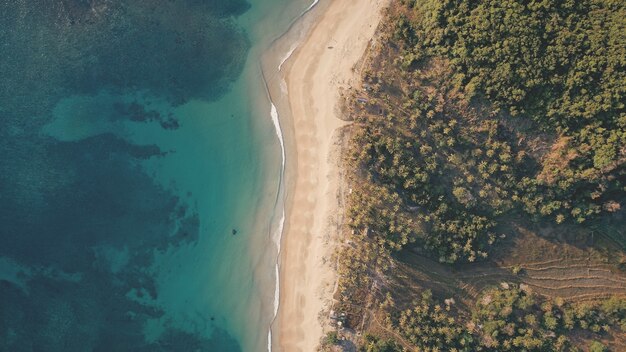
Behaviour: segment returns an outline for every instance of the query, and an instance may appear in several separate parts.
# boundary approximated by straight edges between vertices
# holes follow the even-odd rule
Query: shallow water
[[[272,219],[280,171],[280,152],[257,60],[263,50],[310,2],[297,0],[246,1],[150,0],[91,1],[1,0],[0,5],[0,53],[4,59],[0,68],[0,217],[0,351],[259,351],[267,348],[267,329],[273,316],[275,247],[271,239]]]

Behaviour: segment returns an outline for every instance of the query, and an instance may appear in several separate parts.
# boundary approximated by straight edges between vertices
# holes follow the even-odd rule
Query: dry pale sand
[[[321,15],[307,37],[294,55],[285,75],[293,125],[296,168],[291,200],[287,204],[287,217],[281,257],[281,292],[278,319],[278,340],[280,350],[286,352],[315,351],[324,332],[319,316],[331,300],[335,276],[329,260],[333,249],[327,239],[334,234],[329,232],[330,219],[338,210],[337,192],[339,185],[339,172],[337,158],[330,158],[338,128],[347,123],[338,118],[339,89],[358,85],[359,75],[355,66],[366,50],[381,17],[380,11],[388,0],[333,0]]]

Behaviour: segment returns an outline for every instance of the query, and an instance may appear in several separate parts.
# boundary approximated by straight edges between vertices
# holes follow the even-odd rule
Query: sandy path
[[[358,82],[358,75],[352,69],[363,55],[380,19],[380,9],[388,0],[333,0],[293,57],[285,76],[289,93],[289,103],[293,118],[295,156],[298,160],[292,199],[289,204],[281,258],[281,290],[278,331],[280,350],[286,352],[315,351],[324,330],[318,317],[324,306],[331,299],[335,278],[329,262],[333,244],[326,241],[329,235],[329,218],[337,212],[338,166],[337,159],[330,157],[336,132],[345,122],[338,118],[339,88],[346,88]]]

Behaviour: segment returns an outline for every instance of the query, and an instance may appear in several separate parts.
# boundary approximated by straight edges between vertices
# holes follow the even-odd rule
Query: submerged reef
[[[64,99],[79,96],[91,97],[106,92],[115,99],[140,92],[167,102],[173,107],[192,99],[211,101],[221,97],[240,74],[250,45],[243,31],[232,20],[250,7],[246,1],[154,0],[1,0],[0,5],[0,77],[0,148],[2,155],[0,166],[0,351],[105,351],[239,350],[238,343],[224,331],[212,327],[212,335],[188,333],[171,326],[155,341],[145,341],[144,332],[146,321],[163,317],[163,312],[129,297],[129,291],[154,299],[158,293],[149,270],[155,250],[197,241],[200,224],[194,206],[159,185],[138,165],[143,160],[161,157],[165,152],[155,145],[136,145],[113,133],[95,133],[71,140],[60,140],[43,132],[43,127],[55,120],[54,108]],[[95,109],[84,111],[85,118],[94,120],[125,120],[140,123],[158,122],[163,129],[175,129],[185,122],[170,114],[157,111],[138,102],[129,103],[120,98],[111,114]]]

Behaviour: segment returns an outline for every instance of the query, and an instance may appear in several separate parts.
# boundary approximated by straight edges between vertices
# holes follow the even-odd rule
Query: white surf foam
[[[280,284],[279,265],[277,260],[275,267],[275,274],[276,280],[275,284],[274,305],[274,319],[277,315],[279,306],[280,290]],[[283,226],[284,226],[285,214],[283,210],[280,221],[279,226],[276,232],[277,236],[275,238],[275,242],[278,249],[278,253],[280,253],[280,240],[282,236]],[[271,352],[272,350],[272,329],[270,328],[268,332],[268,351]]]
[[[314,0],[314,2],[302,13],[304,14],[312,9],[319,1],[320,0]]]
[[[278,66],[278,71],[281,71],[283,65],[292,55],[299,45],[299,43],[295,42],[297,43],[293,43],[289,50],[286,54],[281,60],[281,61]]]
[[[278,66],[278,71],[281,71],[282,67],[287,60],[289,59],[300,44],[299,42],[294,42],[283,58],[281,60]],[[303,11],[298,18],[296,18],[292,24],[294,23],[303,16],[310,11],[318,4],[319,0],[314,0],[312,4]]]
[[[277,254],[275,268],[275,287],[274,300],[273,321],[276,317],[279,309],[280,287],[279,261],[281,248],[281,242],[285,220],[285,214],[284,205],[282,207],[277,198],[276,208],[281,207],[280,212],[280,216],[276,230],[272,235],[272,239],[276,246],[277,250]],[[281,167],[278,197],[282,195],[283,180],[285,171],[286,155],[283,134],[278,113],[276,107],[270,97],[271,109],[270,113],[281,148]],[[270,326],[268,333],[268,352],[272,352],[272,330]]]
[[[278,138],[280,143],[282,160],[281,167],[281,180],[284,173],[286,155],[284,143],[283,134],[280,123],[278,112],[273,102],[271,102],[271,116],[276,132]]]

